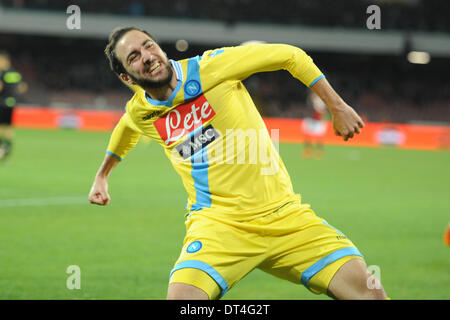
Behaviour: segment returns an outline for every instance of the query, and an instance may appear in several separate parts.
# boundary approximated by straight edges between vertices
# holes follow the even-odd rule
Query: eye
[[[129,62],[130,63],[131,63],[136,59],[137,55],[135,54],[131,56],[130,55]]]

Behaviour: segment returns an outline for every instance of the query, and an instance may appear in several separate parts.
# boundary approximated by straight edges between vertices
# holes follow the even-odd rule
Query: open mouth
[[[149,71],[151,75],[154,71],[155,71],[160,67],[160,63],[159,62],[155,62],[157,63],[154,63],[151,67]]]

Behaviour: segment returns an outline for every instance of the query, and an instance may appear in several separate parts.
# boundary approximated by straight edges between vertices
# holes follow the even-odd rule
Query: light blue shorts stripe
[[[308,268],[303,272],[301,277],[301,281],[304,286],[309,289],[309,282],[312,277],[327,266],[341,258],[346,256],[357,255],[363,257],[361,253],[354,247],[348,247],[346,248],[340,249],[326,256],[319,260]]]
[[[220,297],[222,297],[228,290],[228,285],[225,279],[212,267],[206,263],[196,260],[186,260],[177,264],[171,271],[169,279],[171,278],[172,274],[176,271],[180,269],[187,268],[192,268],[201,270],[205,272],[211,277],[215,280],[215,282],[219,285],[221,289],[221,293]]]

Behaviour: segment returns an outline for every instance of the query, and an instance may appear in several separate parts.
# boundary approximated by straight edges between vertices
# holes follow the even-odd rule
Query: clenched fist
[[[111,199],[108,193],[108,185],[106,179],[99,178],[97,177],[94,182],[90,191],[88,199],[89,199],[90,203],[105,206],[103,205],[108,205]]]
[[[355,111],[354,109],[345,103],[343,103],[334,107],[331,112],[334,131],[337,136],[342,136],[345,141],[353,137],[355,133],[360,133],[360,129],[364,127],[364,122]]]

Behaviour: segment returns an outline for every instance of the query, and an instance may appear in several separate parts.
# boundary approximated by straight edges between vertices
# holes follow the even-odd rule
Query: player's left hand
[[[355,111],[352,107],[344,103],[342,103],[334,108],[331,112],[334,131],[336,135],[341,136],[346,141],[350,138],[354,138],[354,134],[360,134],[360,129],[364,127],[364,122]]]

